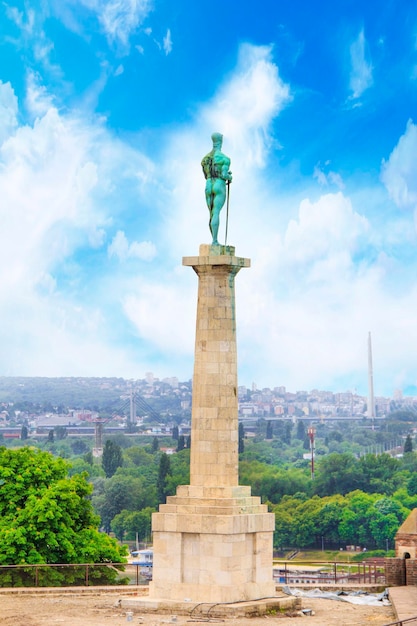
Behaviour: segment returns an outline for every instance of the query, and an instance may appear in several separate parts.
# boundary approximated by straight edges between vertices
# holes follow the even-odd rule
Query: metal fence
[[[417,624],[417,614],[416,617],[407,617],[407,619],[401,619],[397,622],[390,622],[389,624],[385,624],[385,626],[416,626]]]
[[[335,562],[312,561],[308,562],[298,562],[294,560],[286,561],[274,562],[273,569],[274,581],[279,584],[296,585],[304,585],[309,584],[322,585],[326,584],[339,585],[384,585],[386,581],[385,566],[383,559],[376,559],[357,563]]]
[[[97,564],[51,564],[17,565],[0,566],[0,587],[60,587],[114,585],[138,585],[147,584],[149,576],[139,564],[119,563],[101,563]]]
[[[152,575],[152,568],[133,563],[101,563],[97,564],[51,564],[17,565],[0,566],[0,587],[58,587],[116,585],[140,585],[148,583]],[[276,584],[297,585],[365,585],[385,585],[386,580],[384,563],[382,559],[356,563],[313,561],[276,561],[273,565],[273,577]]]

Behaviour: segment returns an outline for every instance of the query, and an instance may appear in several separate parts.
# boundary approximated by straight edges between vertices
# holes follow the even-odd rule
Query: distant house
[[[175,453],[176,451],[176,449],[171,447],[162,447],[161,446],[160,451],[168,455],[171,455]]]

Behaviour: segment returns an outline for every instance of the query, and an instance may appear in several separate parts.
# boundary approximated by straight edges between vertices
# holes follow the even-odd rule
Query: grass
[[[298,562],[320,561],[323,562],[351,562],[356,553],[355,552],[351,552],[335,550],[304,550],[299,552],[298,552],[294,560]],[[275,559],[273,561],[286,560],[284,556],[284,559]]]

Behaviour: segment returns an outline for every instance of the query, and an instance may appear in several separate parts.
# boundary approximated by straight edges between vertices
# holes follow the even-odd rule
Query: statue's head
[[[221,133],[216,132],[211,135],[212,143],[213,141],[213,146],[217,146],[217,145],[221,147],[222,146],[223,136]]]

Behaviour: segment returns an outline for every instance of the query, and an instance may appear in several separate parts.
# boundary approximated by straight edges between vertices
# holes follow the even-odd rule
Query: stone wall
[[[404,586],[406,583],[406,572],[405,565],[406,559],[398,558],[386,558],[385,561],[386,583],[387,587],[391,587]]]
[[[417,559],[405,559],[406,581],[406,586],[417,586]]]

